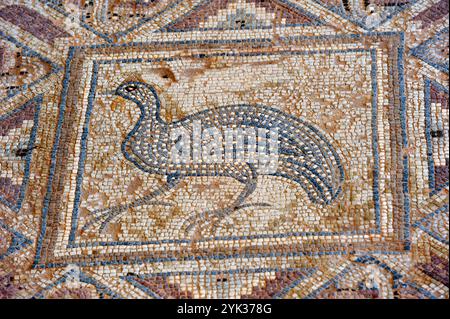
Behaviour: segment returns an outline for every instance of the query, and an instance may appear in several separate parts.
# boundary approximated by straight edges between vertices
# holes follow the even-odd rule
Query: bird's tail
[[[298,183],[305,191],[313,202],[326,205],[330,204],[338,197],[342,190],[342,184],[344,180],[344,173],[340,158],[330,142],[315,128],[307,126],[297,130],[300,134],[288,136],[281,136],[281,146],[279,152],[279,158],[277,174],[290,179]]]

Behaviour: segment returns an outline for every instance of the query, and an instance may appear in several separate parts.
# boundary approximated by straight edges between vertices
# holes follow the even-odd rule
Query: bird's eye
[[[127,86],[126,89],[127,92],[132,92],[136,90],[138,88],[134,85],[129,85],[131,86]]]

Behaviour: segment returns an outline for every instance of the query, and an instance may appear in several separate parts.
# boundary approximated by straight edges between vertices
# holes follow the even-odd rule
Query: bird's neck
[[[144,115],[147,120],[151,122],[152,126],[156,127],[162,124],[163,122],[160,117],[160,107],[159,102],[156,98],[152,97],[148,97],[148,98],[144,100],[142,104],[143,106]]]
[[[141,123],[141,128],[144,132],[146,142],[152,145],[158,144],[159,140],[164,134],[167,130],[167,123],[160,118],[160,109],[159,102],[154,99],[146,101],[143,108],[144,115],[143,120]]]

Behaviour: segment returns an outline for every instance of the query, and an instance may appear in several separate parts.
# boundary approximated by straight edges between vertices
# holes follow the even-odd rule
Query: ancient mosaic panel
[[[382,1],[276,0],[23,1],[1,0],[0,5],[0,293],[0,298],[90,299],[107,298],[191,298],[448,299],[448,171],[449,167],[448,48],[448,2],[440,0]]]

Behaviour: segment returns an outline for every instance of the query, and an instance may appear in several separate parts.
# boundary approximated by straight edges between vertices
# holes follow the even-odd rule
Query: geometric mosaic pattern
[[[53,63],[48,59],[7,34],[0,32],[0,60],[1,82],[0,100],[4,101],[45,80],[52,74],[59,71],[60,67]],[[1,10],[0,17],[4,12],[6,10]]]
[[[411,54],[412,54],[425,62],[442,71],[448,73],[449,67],[449,58],[448,54],[449,40],[449,36],[448,27],[435,34],[435,35],[411,50]]]
[[[449,179],[449,139],[447,127],[449,126],[449,100],[448,89],[427,79],[425,81],[425,103],[426,130],[428,153],[430,190],[437,191],[448,185]]]
[[[23,235],[15,231],[2,222],[0,220],[0,230],[2,241],[1,240],[0,261],[19,250],[23,247],[31,243],[31,241],[23,236]]]
[[[379,26],[392,18],[397,14],[409,7],[416,1],[414,0],[385,0],[381,1],[373,0],[362,1],[342,0],[314,0],[333,12],[334,12],[362,27],[367,30],[371,30]]]
[[[37,97],[29,101],[19,108],[12,111],[0,117],[1,128],[0,135],[2,138],[2,144],[1,148],[2,152],[1,162],[0,191],[0,201],[15,211],[19,211],[26,191],[30,172],[30,163],[32,159],[32,155],[35,144],[36,132],[38,124],[40,105],[43,96],[39,95]]]
[[[246,1],[242,0],[238,1],[208,0],[200,3],[188,13],[180,18],[164,27],[162,30],[184,32],[192,30],[221,30],[267,28],[272,28],[275,26],[296,26],[319,25],[323,23],[319,18],[284,0],[266,1],[256,0]]]
[[[97,1],[53,0],[17,1],[1,0],[0,5],[0,237],[0,298],[53,299],[106,299],[223,298],[262,299],[444,299],[449,297],[448,251],[449,237],[448,206],[449,180],[448,1],[438,0],[367,1],[313,0],[207,0]],[[228,150],[239,151],[238,138],[250,129],[277,129],[277,154],[258,148],[273,134],[242,137],[244,151],[276,157],[277,169],[263,174],[250,159],[230,163],[217,161],[173,162],[170,157],[174,145],[190,144],[188,157],[206,154],[216,159]],[[231,147],[227,148],[226,128],[237,130]],[[172,139],[171,129],[184,130],[181,139]],[[208,128],[196,136],[199,123]],[[258,147],[251,151],[252,137]]]

